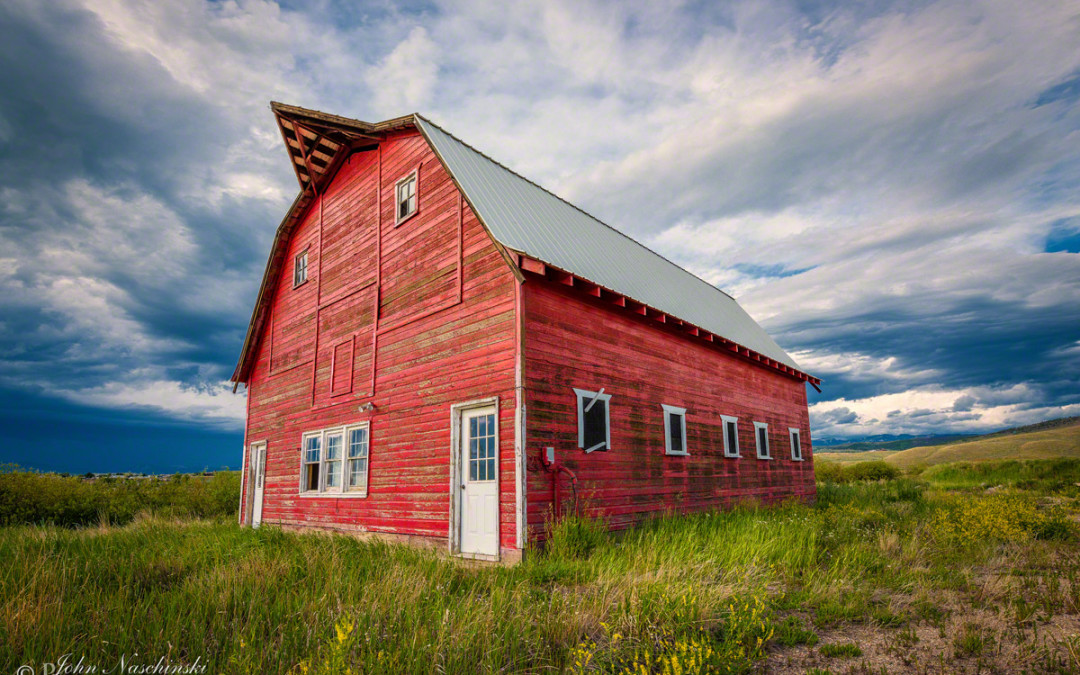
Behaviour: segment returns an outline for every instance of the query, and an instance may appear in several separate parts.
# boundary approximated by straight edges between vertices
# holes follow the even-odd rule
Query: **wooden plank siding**
[[[252,443],[267,443],[263,523],[290,528],[315,528],[386,537],[446,548],[451,534],[451,424],[451,405],[497,397],[499,416],[499,547],[503,559],[516,560],[527,539],[541,540],[552,510],[556,475],[564,505],[574,497],[567,475],[546,472],[540,459],[544,448],[554,446],[558,462],[576,474],[583,512],[604,517],[612,529],[628,528],[655,514],[719,509],[747,500],[770,504],[789,498],[811,501],[816,497],[805,382],[808,376],[609,289],[496,244],[422,134],[404,122],[361,142],[342,137],[342,150],[322,180],[306,184],[293,209],[268,271],[238,373],[246,374],[248,401],[245,459]],[[364,497],[302,494],[300,488],[302,434],[364,421],[370,424],[368,493]],[[579,448],[575,388],[610,394],[611,449],[587,454]],[[666,455],[663,405],[686,409],[686,456]],[[418,212],[400,223],[395,219],[397,182],[415,170],[417,177]],[[725,458],[723,416],[738,417],[741,458]],[[754,422],[768,423],[772,460],[757,459]],[[240,521],[249,520],[250,462],[245,460]],[[293,287],[294,260],[306,250],[308,280]],[[791,460],[789,428],[799,428],[804,461]],[[519,502],[526,505],[519,534]],[[523,479],[525,496],[516,494]]]
[[[449,535],[451,404],[491,397],[499,397],[500,547],[505,551],[516,549],[515,436],[516,278],[424,139],[413,130],[391,133],[377,148],[354,153],[310,207],[290,239],[282,273],[272,293],[269,330],[263,333],[247,384],[249,404],[246,442],[268,442],[263,522],[281,526],[378,533],[445,547]],[[301,437],[304,432],[370,420],[370,468],[367,498],[300,495]],[[415,168],[419,168],[419,213],[399,225],[395,223],[395,183]],[[293,260],[305,247],[308,251],[308,282],[293,289]],[[375,410],[361,413],[359,405],[371,402]]]
[[[626,528],[662,511],[698,511],[726,507],[748,499],[772,504],[787,498],[813,500],[815,490],[805,383],[721,351],[714,346],[621,307],[532,274],[523,286],[525,379],[527,419],[527,520],[530,539],[543,539],[543,526],[553,507],[553,474],[543,470],[539,459],[542,448],[554,446],[558,461],[577,474],[579,495],[587,513],[604,516],[612,529]],[[610,393],[611,449],[586,455],[578,446],[575,388]],[[662,404],[686,408],[686,437],[689,456],[666,456]],[[741,459],[724,458],[722,415],[738,417]],[[756,459],[754,421],[768,423],[772,460]],[[803,462],[791,460],[788,427],[800,429]],[[569,478],[560,474],[560,500],[567,509],[572,496]]]

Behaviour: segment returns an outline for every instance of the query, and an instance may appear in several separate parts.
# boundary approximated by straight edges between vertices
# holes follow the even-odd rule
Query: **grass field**
[[[494,672],[610,673],[815,672],[1076,672],[1080,665],[1080,545],[1077,540],[1080,460],[946,465],[925,470],[916,478],[820,483],[818,504],[753,508],[656,521],[616,540],[587,520],[561,523],[549,551],[512,568],[465,564],[428,552],[337,536],[242,529],[226,518],[196,519],[146,514],[123,526],[7,526],[0,534],[0,673],[28,664],[40,672],[63,657],[105,669],[158,662],[204,666],[207,673],[461,673]]]
[[[902,451],[875,450],[873,451],[851,452],[838,453],[824,452],[814,452],[814,462],[828,462],[849,465],[869,461],[884,461]]]
[[[815,453],[815,459],[848,464],[871,460],[882,460],[902,468],[968,461],[1050,459],[1060,457],[1080,458],[1080,423],[1063,427],[1004,436],[994,436],[967,441],[940,445],[918,447],[900,451],[876,451],[833,453],[825,452]]]

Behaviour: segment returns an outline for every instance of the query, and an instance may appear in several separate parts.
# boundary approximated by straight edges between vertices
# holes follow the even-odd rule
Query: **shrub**
[[[877,460],[876,461],[862,462],[853,465],[846,470],[850,477],[850,480],[890,480],[899,477],[901,473],[899,469],[883,461]]]
[[[1003,492],[983,496],[951,497],[944,501],[942,509],[936,513],[931,523],[931,530],[939,539],[969,545],[980,541],[999,542],[1023,542],[1031,539],[1068,538],[1073,535],[1073,527],[1061,509],[1040,509],[1035,499],[1018,493]]]
[[[900,469],[880,460],[860,462],[847,466],[831,462],[820,462],[815,465],[815,474],[817,481],[828,483],[848,483],[856,481],[867,481],[890,480],[898,478],[901,474]]]
[[[239,471],[218,472],[211,476],[177,474],[166,479],[123,477],[87,478],[19,470],[8,465],[0,473],[0,525],[47,524],[74,527],[101,523],[124,524],[132,521],[138,513],[145,511],[174,516],[212,517],[236,513],[239,501],[240,481]]]
[[[831,462],[817,461],[814,466],[815,475],[817,482],[827,482],[836,483],[845,482],[845,473],[843,467],[839,464]]]

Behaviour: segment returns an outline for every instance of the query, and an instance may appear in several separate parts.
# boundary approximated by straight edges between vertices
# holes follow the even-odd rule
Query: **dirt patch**
[[[949,617],[937,624],[921,620],[899,628],[888,628],[871,624],[846,626],[818,631],[820,641],[815,646],[775,647],[762,665],[762,672],[785,674],[801,674],[813,670],[836,673],[886,673],[902,672],[925,673],[1063,673],[1080,672],[1080,615],[1055,615],[1048,620],[1018,624],[1007,619],[1002,612],[971,609],[960,611],[953,608]],[[826,645],[855,645],[861,655],[826,656],[821,648]]]

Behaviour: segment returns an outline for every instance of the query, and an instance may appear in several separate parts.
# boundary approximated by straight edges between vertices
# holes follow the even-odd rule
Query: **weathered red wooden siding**
[[[263,517],[265,523],[429,537],[444,544],[449,534],[450,405],[497,395],[500,408],[500,541],[503,549],[515,548],[515,457],[514,448],[515,278],[421,135],[403,132],[382,143],[382,150],[356,153],[345,163],[321,199],[316,199],[289,243],[284,272],[273,294],[269,337],[264,333],[248,385],[249,407],[247,444],[267,440],[267,472]],[[301,433],[370,419],[370,478],[367,498],[300,496]],[[419,166],[419,212],[398,227],[394,218],[394,183]],[[293,258],[307,247],[309,282],[292,288]],[[359,413],[358,406],[370,400],[376,411]],[[375,211],[381,172],[381,202]],[[375,235],[381,221],[381,239]]]
[[[606,518],[613,529],[627,527],[652,514],[668,510],[689,511],[715,509],[746,499],[770,503],[789,497],[811,500],[815,494],[805,384],[723,352],[623,309],[530,275],[523,286],[527,427],[527,520],[531,537],[542,537],[543,524],[552,506],[552,475],[541,469],[539,451],[553,445],[558,460],[577,474],[582,503]],[[586,455],[578,446],[575,388],[610,393],[611,449]],[[686,408],[687,456],[666,456],[662,404]],[[741,458],[724,458],[721,415],[738,417]],[[768,423],[772,460],[757,460],[753,421]],[[800,428],[805,462],[791,461],[788,428]],[[560,501],[567,506],[572,495],[568,478],[562,474]]]

